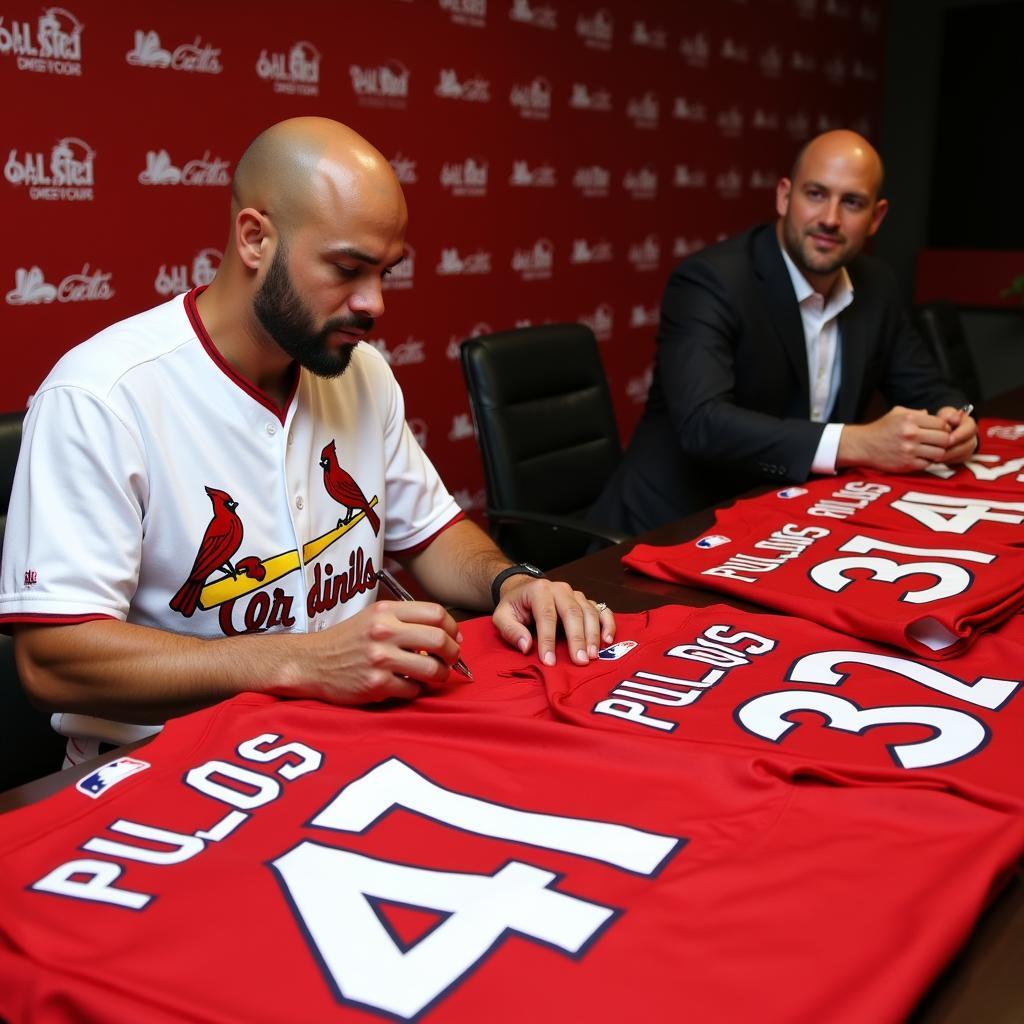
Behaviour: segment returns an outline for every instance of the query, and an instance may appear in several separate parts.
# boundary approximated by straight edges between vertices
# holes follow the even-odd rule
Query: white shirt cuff
[[[825,425],[811,465],[811,472],[818,474],[836,475],[836,463],[841,432],[844,424],[830,423]]]

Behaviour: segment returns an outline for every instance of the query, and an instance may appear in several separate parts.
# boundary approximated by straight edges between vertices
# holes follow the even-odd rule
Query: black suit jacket
[[[807,480],[824,425],[809,421],[809,385],[805,338],[798,304],[772,224],[761,226],[699,252],[680,264],[671,276],[663,299],[653,378],[645,412],[629,444],[623,462],[590,515],[593,521],[632,533],[651,528],[740,493],[761,482],[801,482]],[[831,418],[834,423],[858,422],[877,389],[890,403],[934,411],[944,405],[960,406],[965,399],[942,378],[923,340],[913,330],[890,271],[880,262],[861,254],[847,268],[854,290],[854,301],[840,314],[841,382]]]

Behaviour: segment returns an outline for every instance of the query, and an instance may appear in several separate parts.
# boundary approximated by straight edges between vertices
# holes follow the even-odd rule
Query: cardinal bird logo
[[[223,566],[232,577],[237,579],[237,572],[230,560],[236,553],[241,545],[243,537],[243,524],[236,512],[237,502],[226,492],[206,486],[206,490],[213,507],[213,516],[206,529],[190,574],[179,590],[170,601],[170,608],[190,618],[197,608],[204,584],[211,573]]]
[[[347,507],[348,511],[344,520],[339,520],[338,526],[347,524],[358,511],[363,511],[375,534],[379,535],[380,525],[380,518],[372,507],[353,477],[340,466],[337,456],[335,442],[333,440],[322,449],[320,464],[324,471],[324,483],[327,493],[340,504]]]

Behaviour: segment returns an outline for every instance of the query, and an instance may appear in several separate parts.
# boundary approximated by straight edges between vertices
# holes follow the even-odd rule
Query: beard
[[[375,323],[372,317],[353,314],[329,319],[319,328],[291,281],[284,246],[280,245],[275,252],[266,276],[253,299],[253,310],[262,327],[281,349],[303,367],[319,377],[332,378],[342,375],[351,360],[355,344],[345,344],[333,351],[328,345],[329,335],[340,330],[356,330],[368,335]]]
[[[845,239],[838,232],[833,236],[841,243],[833,253],[817,253],[813,248],[814,243],[812,237],[784,218],[783,223],[783,238],[787,253],[799,270],[806,274],[819,275],[830,274],[850,262],[855,254],[850,252]],[[819,230],[819,234],[829,234]]]

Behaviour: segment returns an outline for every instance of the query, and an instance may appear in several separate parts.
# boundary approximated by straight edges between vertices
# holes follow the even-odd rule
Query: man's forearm
[[[44,709],[87,713],[135,723],[156,723],[249,690],[286,690],[295,666],[295,644],[303,638],[285,634],[248,636],[206,640],[113,620],[98,620],[67,626],[21,626],[15,628],[15,646],[19,673],[26,690],[35,703]]]
[[[481,611],[490,611],[493,607],[490,590],[490,584],[501,570],[512,564],[486,533],[469,520],[462,520],[444,531],[423,551],[402,561],[432,598],[446,605]]]

